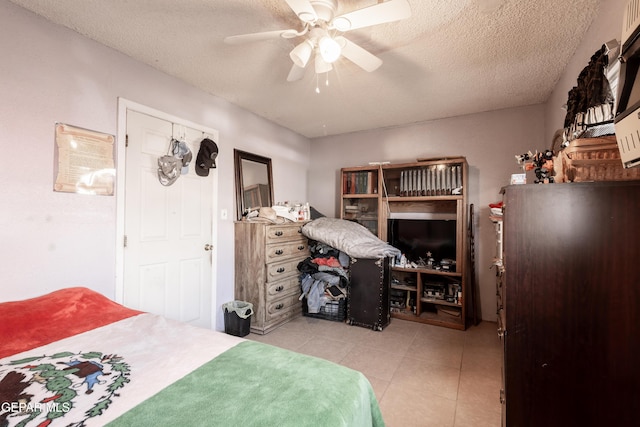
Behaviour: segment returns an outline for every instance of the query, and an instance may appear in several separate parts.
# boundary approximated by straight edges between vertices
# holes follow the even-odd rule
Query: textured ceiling
[[[285,0],[10,0],[21,6],[138,60],[310,138],[412,123],[448,117],[545,102],[566,65],[601,6],[599,0],[410,0],[412,15],[409,19],[347,32],[345,36],[385,61],[376,71],[369,73],[341,58],[328,75],[329,85],[325,86],[325,75],[318,80],[310,69],[301,81],[286,82],[292,64],[288,53],[301,39],[279,39],[240,45],[223,44],[224,36],[303,27]],[[377,0],[340,0],[338,14],[376,4]]]

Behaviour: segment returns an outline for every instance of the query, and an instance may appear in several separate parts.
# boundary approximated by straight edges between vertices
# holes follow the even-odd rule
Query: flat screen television
[[[427,261],[427,252],[431,252],[431,257],[438,263],[443,259],[449,259],[456,260],[456,220],[448,219],[418,219],[396,218],[388,220],[388,240],[390,244],[400,250],[406,257],[408,261],[418,262],[420,258]]]

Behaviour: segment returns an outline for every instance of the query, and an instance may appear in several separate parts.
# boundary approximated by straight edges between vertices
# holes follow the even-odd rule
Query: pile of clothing
[[[348,269],[350,264],[350,256],[324,243],[313,240],[309,240],[310,257],[300,262],[297,267],[301,274],[301,280],[302,294],[299,299],[306,298],[308,313],[320,313],[322,308],[330,301],[334,301],[346,298],[349,279]]]
[[[620,44],[614,39],[602,45],[600,49],[593,54],[588,64],[579,74],[576,85],[569,91],[566,107],[562,148],[566,148],[572,140],[579,138],[592,138],[615,134],[614,123],[615,107],[620,68]]]

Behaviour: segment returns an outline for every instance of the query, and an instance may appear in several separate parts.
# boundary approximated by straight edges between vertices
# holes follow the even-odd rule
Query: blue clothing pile
[[[311,256],[300,262],[297,267],[301,274],[301,282],[302,294],[299,299],[306,298],[308,313],[319,313],[321,309],[329,301],[342,299],[347,297],[347,287],[349,280],[348,270],[350,263],[350,258],[347,254],[321,242],[309,240],[309,247]]]

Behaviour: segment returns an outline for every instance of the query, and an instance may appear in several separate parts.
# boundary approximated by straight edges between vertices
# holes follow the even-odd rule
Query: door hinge
[[[127,247],[128,240],[126,235],[124,235],[123,242],[123,247],[127,248],[125,247]]]
[[[125,138],[125,148],[128,147],[129,143],[128,133],[127,135],[126,133]]]

